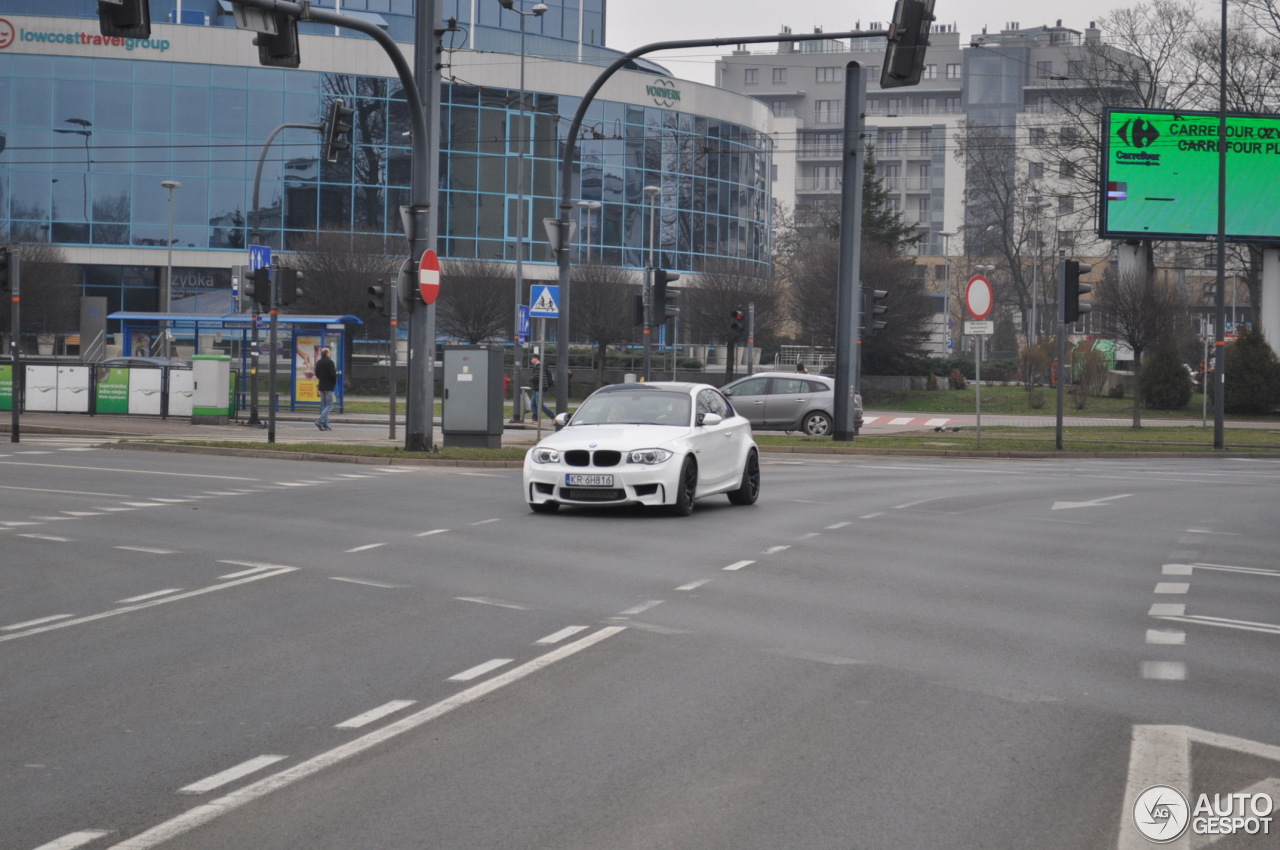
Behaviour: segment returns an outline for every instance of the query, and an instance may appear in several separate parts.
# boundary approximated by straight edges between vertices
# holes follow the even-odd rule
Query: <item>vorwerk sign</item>
[[[661,107],[669,108],[681,101],[681,92],[677,89],[674,81],[663,78],[656,78],[652,84],[646,86],[646,94],[653,98],[654,102]]]

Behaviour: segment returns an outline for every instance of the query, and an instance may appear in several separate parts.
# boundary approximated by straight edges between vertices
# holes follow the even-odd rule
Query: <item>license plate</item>
[[[565,474],[565,486],[606,487],[613,487],[613,475],[609,474]]]

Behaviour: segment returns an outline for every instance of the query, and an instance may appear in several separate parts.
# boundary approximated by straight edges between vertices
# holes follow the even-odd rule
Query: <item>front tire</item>
[[[668,507],[668,512],[674,516],[689,516],[693,512],[698,476],[696,462],[690,457],[686,457],[683,463],[676,489],[676,502]]]
[[[819,411],[815,411],[805,415],[802,424],[802,430],[805,435],[820,437],[830,435],[832,427],[832,420],[830,416],[824,412]]]
[[[760,487],[760,471],[758,453],[753,449],[749,454],[743,470],[742,479],[738,488],[728,494],[729,501],[735,505],[751,505],[757,501]]]

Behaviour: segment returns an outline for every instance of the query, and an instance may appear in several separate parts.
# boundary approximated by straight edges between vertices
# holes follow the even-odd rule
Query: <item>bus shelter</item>
[[[265,392],[269,361],[265,357],[276,356],[279,373],[289,376],[289,410],[320,408],[320,398],[314,365],[322,348],[329,347],[341,371],[348,360],[348,327],[363,324],[358,317],[351,315],[277,315],[277,350],[270,353],[270,319],[268,315],[167,313],[122,311],[109,314],[108,320],[120,321],[119,341],[121,356],[155,356],[165,333],[170,335],[171,348],[187,356],[221,354],[230,356],[241,376],[237,390],[237,409],[249,408],[249,382],[255,341],[261,354],[258,368]],[[344,387],[341,381],[334,396],[340,412],[344,404]]]

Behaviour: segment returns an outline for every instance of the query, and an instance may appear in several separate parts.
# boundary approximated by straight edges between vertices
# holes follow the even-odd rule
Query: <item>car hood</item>
[[[543,439],[538,446],[564,451],[574,449],[602,449],[623,451],[640,448],[659,447],[667,443],[688,437],[691,431],[689,427],[611,424],[593,425],[571,425]]]

